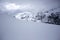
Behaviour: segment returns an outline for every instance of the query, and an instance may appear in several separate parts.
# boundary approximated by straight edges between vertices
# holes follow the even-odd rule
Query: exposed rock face
[[[50,16],[48,16],[48,22],[54,24],[60,25],[60,12],[56,12],[55,14],[53,13],[52,12]]]
[[[41,22],[44,22],[44,23],[49,23],[49,24],[56,24],[56,25],[60,25],[60,11],[55,12],[54,10],[56,9],[54,9],[50,11],[54,11],[54,12],[49,12],[49,11],[46,11],[46,12],[40,12],[40,13],[37,13],[36,18],[37,20],[41,20]],[[57,9],[57,8],[56,8]]]
[[[55,11],[60,8],[60,7],[58,8],[56,8],[48,10],[44,12],[40,11],[42,12],[37,12],[36,15],[32,12],[30,11],[19,13],[16,15],[15,14],[15,18],[19,19],[20,20],[26,20],[36,22],[41,22],[45,23],[52,24],[60,25],[60,11],[58,10],[59,11]]]
[[[41,15],[39,19],[39,16],[37,20],[40,20],[45,23],[55,24],[60,25],[60,12],[55,12],[57,13],[51,13],[51,14],[47,16],[45,13],[45,15]]]

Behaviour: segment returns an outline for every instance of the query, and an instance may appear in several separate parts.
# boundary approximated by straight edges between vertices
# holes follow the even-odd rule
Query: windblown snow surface
[[[18,20],[12,16],[11,16],[4,14],[5,15],[0,14],[0,39],[3,40],[59,40],[60,38],[60,25],[46,24],[47,23],[38,22],[28,21],[28,23],[25,19],[24,21],[22,20]]]

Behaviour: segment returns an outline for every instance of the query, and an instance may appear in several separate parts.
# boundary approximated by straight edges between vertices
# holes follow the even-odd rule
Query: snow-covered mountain
[[[37,12],[35,16],[31,11],[29,12],[30,11],[19,13],[18,13],[15,15],[14,15],[16,19],[23,20],[33,21],[36,22],[40,22],[40,21],[45,23],[54,24],[60,25],[60,11],[57,9],[60,9],[60,8],[55,8],[48,10],[44,12],[40,11],[42,12]],[[58,10],[58,11],[57,12],[57,10]]]

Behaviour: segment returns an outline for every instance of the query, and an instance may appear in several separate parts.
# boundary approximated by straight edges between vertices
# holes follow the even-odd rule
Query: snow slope
[[[22,21],[18,20],[12,16],[6,15],[7,14],[2,15],[1,13],[0,18],[0,28],[1,32],[0,30],[1,40],[60,40],[60,26],[58,25],[46,24],[47,23],[38,22],[40,23],[36,22],[28,21],[28,23],[25,19],[25,21],[20,20]]]

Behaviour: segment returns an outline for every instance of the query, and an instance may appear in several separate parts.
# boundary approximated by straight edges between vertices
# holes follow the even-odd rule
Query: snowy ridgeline
[[[35,13],[37,14],[35,15],[34,13],[30,12],[26,11],[28,12],[25,12],[19,13],[14,16],[16,19],[22,20],[26,20],[31,21],[38,22],[42,21],[40,22],[52,24],[60,25],[60,11],[53,11],[58,8],[55,8],[48,11],[42,12]]]
[[[44,23],[49,23],[49,24],[57,24],[57,25],[60,25],[60,11],[59,10],[60,10],[60,7],[57,7],[57,8],[53,8],[49,10],[46,9],[46,11],[42,10],[42,11],[35,10],[36,8],[33,7],[32,8],[30,8],[30,5],[17,5],[15,3],[10,3],[5,5],[5,6],[3,6],[1,5],[1,7],[0,7],[0,13],[2,13],[2,14],[8,14],[9,15],[12,14],[15,18],[20,20],[34,21],[34,22],[44,22]],[[28,7],[28,9],[26,9]],[[34,10],[32,10],[33,8]],[[23,6],[25,6],[23,7]],[[30,8],[30,9],[29,8]]]

